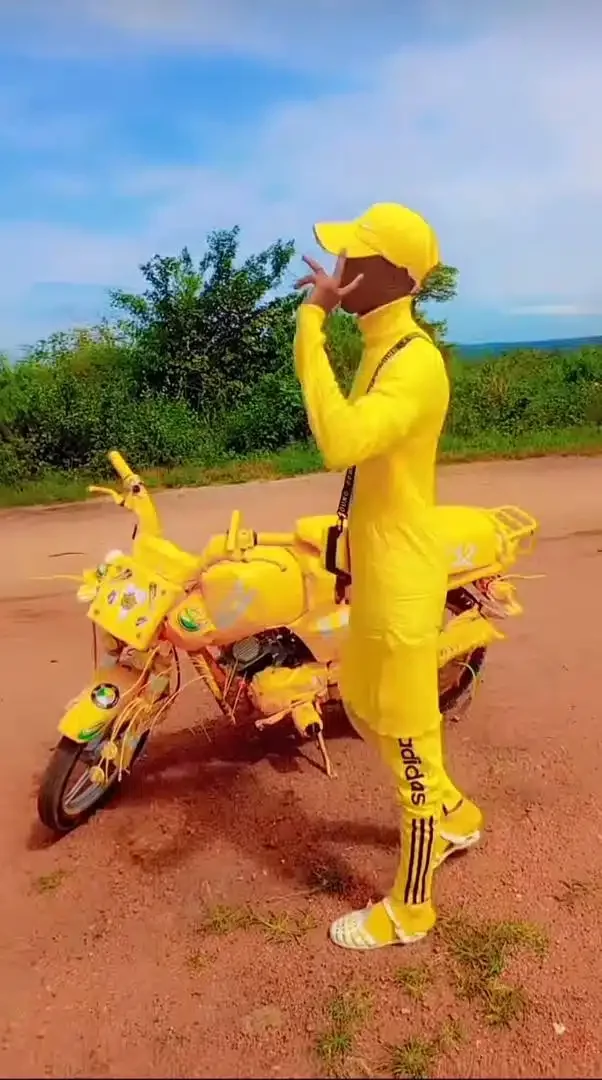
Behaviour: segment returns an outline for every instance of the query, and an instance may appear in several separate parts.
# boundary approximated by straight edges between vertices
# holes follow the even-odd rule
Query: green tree
[[[294,252],[293,242],[278,241],[265,250],[237,265],[239,228],[210,232],[205,253],[196,267],[186,247],[177,258],[156,255],[140,268],[148,288],[140,295],[117,290],[111,293],[112,306],[124,314],[120,328],[131,337],[137,357],[141,389],[184,400],[206,416],[234,406],[251,384],[264,373],[276,371],[292,346],[296,297],[275,295]]]
[[[434,321],[427,317],[425,309],[429,303],[447,303],[457,295],[457,284],[458,272],[457,268],[444,264],[438,264],[425,279],[415,300],[413,306],[414,317],[420,326],[428,331],[439,346],[446,346],[447,320]]]

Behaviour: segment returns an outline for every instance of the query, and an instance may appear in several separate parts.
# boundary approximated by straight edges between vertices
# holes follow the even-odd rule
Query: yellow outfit
[[[352,710],[381,735],[414,736],[438,723],[437,648],[447,586],[447,566],[435,528],[434,499],[436,450],[448,403],[448,381],[441,354],[426,336],[411,341],[383,367],[370,394],[365,392],[380,360],[397,340],[419,330],[412,317],[410,299],[403,299],[374,311],[359,320],[365,350],[348,400],[342,395],[324,349],[324,311],[306,303],[298,311],[295,366],[302,385],[310,425],[327,466],[336,469],[357,465],[349,528],[353,586],[348,639],[342,661],[341,692]]]
[[[396,342],[419,329],[412,317],[410,297],[376,309],[359,320],[365,350],[348,400],[342,395],[324,348],[324,311],[306,301],[299,309],[294,355],[311,429],[328,468],[357,467],[349,522],[352,592],[348,640],[342,658],[340,684],[347,711],[363,737],[374,742],[394,774],[402,808],[401,859],[394,886],[386,901],[337,921],[330,930],[333,941],[350,948],[372,948],[398,941],[409,942],[424,936],[436,921],[430,893],[433,868],[453,848],[468,846],[478,837],[480,814],[449,781],[443,768],[438,688],[437,646],[447,589],[446,562],[437,537],[434,518],[436,449],[448,406],[449,386],[442,355],[426,334],[412,340],[383,366],[369,394],[366,390],[381,359]],[[375,246],[370,250],[411,269],[419,280],[436,259],[436,245],[426,223],[400,206],[406,238],[410,230],[409,252],[396,255],[394,234],[386,228],[391,206],[375,207],[350,230],[350,226],[316,226],[317,237],[328,250],[346,249],[348,255],[359,257],[369,241]],[[444,839],[439,826],[443,804],[447,813],[449,842]]]

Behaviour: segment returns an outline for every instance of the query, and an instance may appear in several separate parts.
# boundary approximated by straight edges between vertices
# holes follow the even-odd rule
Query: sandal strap
[[[333,925],[334,937],[348,948],[367,950],[378,947],[378,942],[364,927],[371,908],[365,908],[348,914],[337,919]]]
[[[395,913],[390,902],[389,898],[385,897],[382,902],[386,912],[394,927],[396,935],[399,941],[404,944],[410,944],[420,939],[425,936],[425,932],[408,933],[401,925],[396,917]]]

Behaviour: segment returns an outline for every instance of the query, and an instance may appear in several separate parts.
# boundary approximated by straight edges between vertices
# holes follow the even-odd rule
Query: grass
[[[183,464],[170,468],[144,470],[144,478],[149,487],[156,490],[174,488],[233,484],[280,479],[323,471],[323,464],[315,446],[302,444],[287,447],[273,454],[226,460],[209,466]],[[445,434],[442,441],[440,457],[441,462],[464,462],[495,459],[511,459],[555,455],[602,455],[602,428],[591,425],[585,427],[562,429],[511,436],[492,431],[471,440]],[[25,482],[20,486],[0,486],[0,507],[16,507],[82,501],[90,497],[87,490],[89,484],[102,482],[99,477],[83,473],[53,472],[34,480]]]
[[[270,913],[263,916],[258,914],[253,915],[252,925],[262,930],[269,940],[276,943],[299,942],[309,931],[315,928],[316,924],[314,919],[309,913],[299,914],[291,914],[286,912]]]
[[[540,959],[546,955],[547,939],[540,927],[521,921],[472,921],[464,916],[441,921],[437,931],[450,964],[458,998],[476,1004],[486,1024],[494,1028],[505,1028],[524,1018],[530,1005],[526,990],[503,979],[508,963],[518,952],[528,950]],[[457,1018],[449,1017],[435,1038],[412,1035],[403,1041],[386,1047],[386,1056],[376,1074],[357,1055],[357,1038],[373,1007],[373,997],[365,987],[337,991],[326,1007],[326,1024],[315,1040],[314,1050],[326,1074],[331,1077],[378,1075],[416,1080],[430,1077],[439,1055],[456,1051],[466,1039]],[[208,909],[199,930],[206,934],[223,935],[244,930],[260,929],[269,941],[285,943],[298,942],[316,924],[307,913],[255,911],[248,906],[236,907],[221,904]],[[415,1002],[422,1003],[433,979],[433,966],[423,964],[399,966],[393,974],[393,981]],[[321,867],[316,867],[316,882],[325,892],[344,887],[345,882],[329,875]],[[193,972],[202,972],[204,965],[202,953],[196,952],[190,956],[189,966]]]
[[[416,1001],[423,1001],[426,993],[432,982],[432,974],[429,968],[425,965],[418,966],[404,966],[397,969],[393,976],[395,983],[402,988],[409,997]]]
[[[428,1080],[433,1070],[434,1065],[441,1053],[457,1050],[464,1041],[464,1034],[458,1021],[451,1017],[444,1025],[438,1037],[429,1039],[418,1036],[412,1036],[400,1044],[389,1045],[386,1049],[386,1057],[382,1064],[382,1072],[388,1077],[398,1080],[405,1078],[409,1080]]]
[[[327,1007],[328,1025],[318,1037],[315,1046],[316,1053],[330,1077],[347,1075],[346,1068],[350,1063],[350,1059],[354,1050],[358,1028],[368,1019],[372,1008],[372,997],[363,989],[350,989],[336,994]]]
[[[275,943],[298,943],[310,930],[315,928],[315,922],[309,913],[296,913],[267,911],[263,913],[255,911],[247,906],[237,907],[220,904],[207,910],[206,914],[199,928],[202,933],[209,935],[222,936],[239,931],[261,930],[268,940]]]
[[[218,904],[208,909],[199,929],[204,933],[217,936],[224,936],[240,930],[246,930],[251,928],[253,924],[252,912],[247,907],[234,907],[224,904]]]
[[[546,430],[515,435],[507,435],[493,430],[482,433],[474,439],[466,439],[456,436],[444,435],[442,440],[440,460],[444,462],[468,462],[476,460],[503,459],[522,459],[531,457],[576,455],[591,456],[602,454],[602,428],[594,424],[580,427]]]
[[[187,965],[192,975],[196,975],[201,974],[207,966],[208,962],[208,956],[201,950],[196,950],[191,953],[187,960]]]
[[[491,1027],[508,1027],[514,1022],[523,1019],[528,1010],[529,1002],[526,992],[523,987],[511,985],[498,980],[487,986],[482,994],[482,1003],[484,1018]]]
[[[56,891],[63,883],[67,875],[66,871],[58,869],[45,874],[41,875],[34,879],[32,883],[32,887],[34,891],[40,894],[44,894]]]
[[[352,881],[350,875],[334,866],[320,865],[312,868],[308,878],[308,884],[311,893],[319,893],[332,896],[342,897],[348,894],[352,885]]]
[[[417,1036],[412,1036],[400,1044],[387,1045],[385,1059],[382,1063],[381,1073],[396,1080],[407,1078],[411,1080],[425,1080],[429,1077],[440,1054],[457,1050],[464,1041],[464,1033],[457,1019],[452,1017],[447,1020],[436,1038],[430,1039]]]
[[[465,1034],[461,1024],[456,1018],[450,1017],[444,1024],[439,1039],[439,1045],[442,1050],[456,1050],[465,1042]]]
[[[506,1027],[525,1016],[529,1003],[526,993],[522,987],[509,985],[502,978],[510,958],[520,950],[529,950],[541,959],[546,954],[547,940],[540,928],[524,922],[483,922],[475,925],[463,918],[444,921],[440,926],[439,933],[451,957],[457,993],[463,1000],[478,1002],[485,1019],[491,1026]]]
[[[387,1059],[384,1065],[385,1075],[397,1080],[404,1078],[411,1080],[426,1080],[430,1075],[439,1052],[439,1046],[437,1041],[429,1040],[414,1036],[399,1045],[392,1045],[387,1048]]]

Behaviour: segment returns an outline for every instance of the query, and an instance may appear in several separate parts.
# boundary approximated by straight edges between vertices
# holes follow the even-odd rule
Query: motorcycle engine
[[[270,666],[293,668],[314,659],[312,654],[302,642],[286,628],[242,639],[223,651],[220,658],[222,665],[236,668],[237,673],[250,680],[262,670]]]

